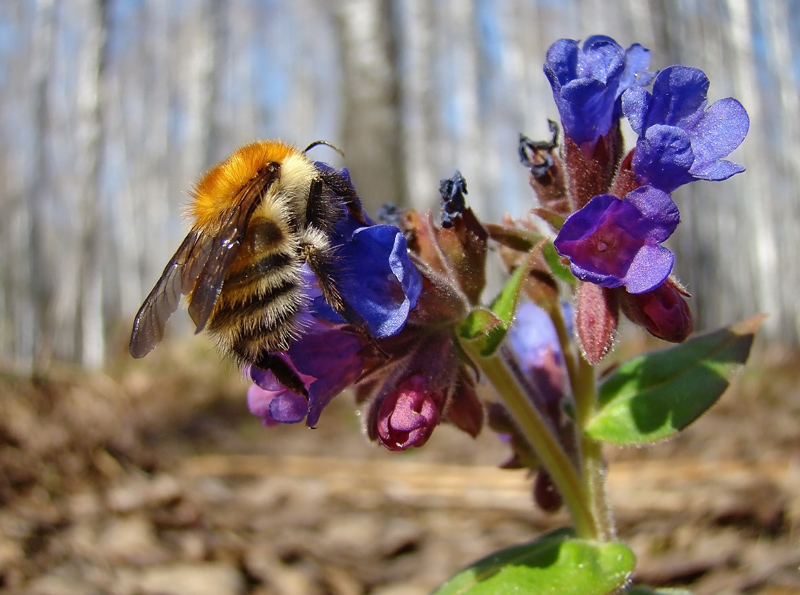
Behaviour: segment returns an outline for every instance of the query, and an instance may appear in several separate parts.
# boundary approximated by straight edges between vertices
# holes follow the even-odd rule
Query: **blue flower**
[[[621,115],[620,98],[623,92],[631,86],[648,84],[653,76],[645,71],[649,64],[650,51],[636,43],[625,51],[615,40],[605,36],[591,36],[579,47],[579,41],[568,39],[560,39],[551,46],[547,53],[544,71],[550,82],[565,134],[576,143],[594,143],[601,137],[606,135]]]
[[[671,272],[674,262],[674,254],[660,244],[674,232],[680,220],[678,209],[667,193],[649,186],[643,186],[631,192],[623,200],[608,194],[596,196],[584,207],[567,218],[553,243],[559,253],[569,258],[573,274],[580,279],[607,288],[624,286],[629,293],[637,294],[650,291],[662,284]]]
[[[550,316],[546,311],[534,303],[524,302],[519,306],[515,315],[514,322],[509,331],[508,340],[519,370],[523,374],[534,402],[541,411],[545,412],[554,424],[558,424],[560,416],[560,405],[565,393],[566,377],[563,354],[556,329]],[[572,309],[570,304],[565,303],[561,305],[565,320],[571,325]]]
[[[358,226],[352,219],[345,219],[337,228],[337,235],[333,238],[337,267],[334,274],[343,298],[363,320],[370,334],[376,338],[385,338],[396,334],[404,327],[410,311],[416,306],[422,287],[421,275],[409,258],[405,236],[399,228],[389,225]],[[332,322],[343,323],[343,319],[319,296],[313,302],[312,311],[316,316]]]
[[[405,237],[398,227],[391,225],[374,225],[365,213],[364,218],[371,225],[364,226],[347,213],[338,223],[330,239],[335,260],[331,276],[335,279],[344,301],[363,322],[370,334],[375,338],[384,338],[395,335],[404,327],[410,311],[416,306],[422,287],[422,277],[410,258]],[[327,304],[321,295],[313,299],[312,312],[317,317],[336,323],[344,323],[344,319]],[[349,181],[349,175],[345,167],[340,173]]]
[[[652,94],[641,88],[630,88],[622,97],[623,111],[635,132],[639,135],[631,167],[639,181],[670,192],[682,185],[698,179],[720,181],[744,171],[744,167],[723,159],[742,143],[749,129],[749,118],[743,106],[733,98],[719,100],[706,109],[709,80],[703,71],[685,66],[672,66],[659,73],[654,82]]]

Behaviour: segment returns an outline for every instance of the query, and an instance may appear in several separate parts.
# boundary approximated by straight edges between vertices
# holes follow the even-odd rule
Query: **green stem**
[[[557,306],[549,311],[559,340],[575,405],[576,425],[576,438],[579,445],[579,456],[583,484],[582,491],[587,495],[587,499],[592,509],[592,516],[597,522],[597,534],[599,539],[604,541],[613,538],[615,534],[611,512],[608,506],[605,485],[605,466],[601,443],[591,439],[582,431],[597,409],[597,390],[594,368],[581,356],[575,353],[572,341],[566,326],[561,308]]]
[[[576,360],[575,352],[573,348],[572,338],[568,331],[561,306],[557,301],[546,310],[552,321],[556,331],[568,376],[570,387],[574,387],[577,383],[578,371]]]
[[[582,357],[579,357],[576,377],[573,386],[573,393],[575,402],[576,422],[580,445],[581,476],[583,483],[581,492],[586,494],[592,510],[592,517],[596,520],[597,538],[602,541],[607,541],[616,537],[612,514],[608,504],[606,489],[606,466],[602,451],[602,443],[591,438],[583,430],[597,410],[597,387],[594,367]]]
[[[483,357],[474,344],[464,340],[463,346],[501,397],[524,435],[537,454],[561,494],[570,513],[577,535],[582,538],[597,539],[601,537],[600,528],[586,488],[587,484],[580,476],[554,434],[519,384],[503,359],[497,355]]]

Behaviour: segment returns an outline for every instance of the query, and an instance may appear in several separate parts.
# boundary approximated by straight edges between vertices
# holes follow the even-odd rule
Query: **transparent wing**
[[[270,163],[242,187],[232,202],[233,206],[217,232],[213,234],[197,229],[189,233],[166,267],[157,283],[145,300],[134,321],[129,347],[134,358],[141,358],[154,349],[163,338],[166,322],[178,306],[181,296],[191,294],[189,312],[198,333],[204,329],[219,297],[227,272],[238,252],[252,214],[269,187],[278,178],[279,164]]]
[[[195,230],[188,234],[167,265],[158,281],[145,300],[135,317],[129,347],[131,355],[136,358],[143,357],[155,348],[163,338],[166,322],[178,306],[181,296],[190,292],[200,271],[207,261],[211,249],[212,239]]]

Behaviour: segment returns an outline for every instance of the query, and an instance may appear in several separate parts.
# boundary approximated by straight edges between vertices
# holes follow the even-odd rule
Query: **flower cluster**
[[[358,403],[364,404],[367,436],[393,451],[424,445],[437,425],[446,421],[474,436],[482,430],[486,410],[490,427],[507,436],[514,454],[510,465],[538,469],[537,500],[547,509],[550,480],[502,405],[484,403],[477,395],[478,366],[463,341],[475,340],[476,350],[487,357],[497,352],[550,430],[577,457],[564,406],[571,396],[562,350],[572,335],[572,318],[583,356],[593,365],[602,359],[611,346],[620,313],[663,340],[681,342],[690,334],[693,324],[684,289],[672,275],[675,255],[663,245],[680,224],[680,212],[669,193],[694,180],[724,180],[744,169],[723,159],[743,141],[750,123],[744,108],[733,98],[707,105],[708,79],[701,70],[675,65],[658,73],[648,72],[650,52],[638,44],[625,49],[608,37],[594,36],[581,43],[563,38],[550,46],[544,68],[560,115],[564,138],[559,143],[559,127],[551,121],[552,140],[537,142],[521,137],[519,150],[540,204],[533,211],[557,233],[552,241],[542,235],[537,222],[506,219],[502,225],[483,225],[466,205],[467,184],[460,172],[441,183],[442,217],[437,223],[431,214],[393,210],[392,225],[343,217],[332,238],[337,257],[336,277],[349,313],[346,321],[326,303],[312,274],[307,270],[308,309],[302,313],[302,332],[287,351],[273,355],[301,381],[305,390],[283,386],[271,371],[251,367],[246,371],[254,383],[248,394],[249,409],[267,424],[303,422],[316,427],[323,409],[342,391],[353,386]],[[490,307],[482,306],[489,242],[493,241],[513,280]],[[635,148],[624,156],[620,120],[625,116],[638,136]],[[577,301],[564,315],[563,280],[576,286]]]
[[[551,46],[544,69],[552,88],[566,138],[562,152],[547,151],[557,183],[544,188],[541,174],[531,182],[541,199],[540,213],[558,232],[553,245],[568,260],[571,271],[582,283],[578,303],[578,331],[586,357],[595,364],[611,347],[619,310],[662,340],[681,342],[691,333],[693,323],[683,287],[671,276],[675,255],[661,244],[671,236],[680,221],[679,210],[668,193],[694,180],[722,181],[745,169],[723,158],[740,145],[750,128],[747,113],[739,102],[729,97],[707,107],[708,77],[699,69],[676,65],[655,74],[647,71],[650,52],[637,44],[625,50],[609,37],[593,36],[580,45],[577,41],[561,39]],[[624,116],[638,136],[635,148],[623,157],[619,120]],[[562,199],[561,208],[552,209],[553,195]],[[587,288],[586,283],[605,289]],[[652,92],[645,89],[652,81]]]

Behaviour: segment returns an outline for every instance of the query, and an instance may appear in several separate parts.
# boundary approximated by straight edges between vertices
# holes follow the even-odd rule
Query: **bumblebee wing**
[[[198,275],[208,258],[211,246],[210,240],[195,230],[188,234],[167,265],[158,281],[145,300],[135,318],[129,345],[130,354],[136,358],[144,357],[162,340],[166,323],[170,316],[177,308],[182,294],[189,294]]]
[[[258,175],[243,186],[233,200],[234,206],[228,214],[211,244],[209,255],[197,278],[191,297],[188,311],[196,327],[196,333],[201,332],[206,326],[221,292],[226,275],[238,252],[247,230],[252,215],[271,185],[279,178],[279,164],[272,162],[260,171]]]

